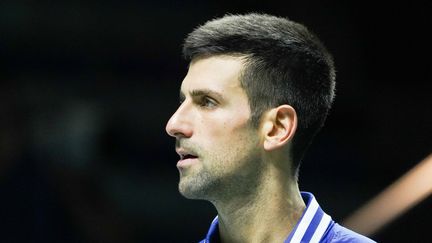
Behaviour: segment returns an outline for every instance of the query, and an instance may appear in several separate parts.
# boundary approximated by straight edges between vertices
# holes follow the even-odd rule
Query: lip
[[[194,164],[198,162],[198,156],[197,158],[193,158],[181,159],[177,162],[177,168],[181,169],[184,168],[185,168]]]
[[[190,166],[198,161],[199,157],[196,154],[196,153],[184,148],[177,148],[176,151],[177,153],[180,157],[179,161],[177,162],[177,166],[180,170],[180,168],[184,168]],[[189,157],[192,156],[194,157]]]

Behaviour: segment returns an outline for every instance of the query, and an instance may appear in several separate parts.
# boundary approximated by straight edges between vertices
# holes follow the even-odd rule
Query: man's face
[[[166,130],[169,135],[176,138],[176,152],[181,156],[177,166],[180,173],[179,191],[188,198],[213,200],[225,196],[241,194],[241,188],[253,186],[253,181],[258,177],[260,164],[259,160],[260,150],[260,141],[257,129],[253,128],[250,119],[251,113],[246,93],[240,85],[239,77],[243,64],[242,59],[228,56],[213,56],[194,60],[191,64],[188,72],[182,83],[180,95],[181,104],[167,123]]]

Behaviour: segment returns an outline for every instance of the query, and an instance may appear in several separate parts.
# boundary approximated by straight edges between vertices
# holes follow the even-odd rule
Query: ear
[[[268,151],[276,149],[281,147],[285,145],[290,141],[291,141],[295,133],[297,126],[297,115],[295,110],[292,106],[286,105],[282,105],[268,111],[264,116],[263,124],[262,129],[264,141],[264,149]]]

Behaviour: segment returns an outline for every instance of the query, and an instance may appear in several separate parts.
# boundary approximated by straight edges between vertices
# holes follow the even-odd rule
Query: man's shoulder
[[[336,223],[335,223],[332,228],[332,233],[327,242],[334,243],[372,243],[376,242],[371,239],[353,231],[340,225]]]

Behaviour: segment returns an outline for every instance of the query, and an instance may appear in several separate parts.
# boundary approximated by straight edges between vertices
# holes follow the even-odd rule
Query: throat
[[[229,205],[224,205],[225,207],[216,206],[219,216],[219,232],[223,242],[283,242],[288,236],[299,220],[306,207],[299,193],[293,192],[289,190],[271,194],[271,190],[265,190],[254,197],[250,197],[244,200],[239,199]]]

